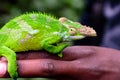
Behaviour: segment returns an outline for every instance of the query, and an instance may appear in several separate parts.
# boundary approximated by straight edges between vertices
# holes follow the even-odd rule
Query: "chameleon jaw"
[[[85,36],[81,36],[83,35],[79,36],[71,36],[69,37],[73,40],[79,40],[85,38]]]

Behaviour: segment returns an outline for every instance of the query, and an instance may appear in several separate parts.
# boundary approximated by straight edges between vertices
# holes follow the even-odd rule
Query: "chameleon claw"
[[[12,77],[12,80],[17,80],[18,76],[18,73],[16,72],[14,77]]]
[[[13,78],[12,80],[17,80],[17,78]]]
[[[57,55],[61,58],[64,56],[62,55],[64,54],[60,53]]]

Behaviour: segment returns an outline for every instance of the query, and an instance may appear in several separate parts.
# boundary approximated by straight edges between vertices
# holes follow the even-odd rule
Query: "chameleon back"
[[[33,13],[35,14],[29,13],[31,14],[25,14],[15,18],[10,21],[4,26],[3,27],[0,32],[0,44],[2,44],[8,47],[16,52],[32,50],[38,50],[42,49],[41,44],[42,40],[46,38],[46,37],[50,37],[53,34],[58,34],[60,35],[66,32],[67,34],[66,30],[67,31],[65,27],[63,27],[57,19],[51,16],[45,14],[37,13]]]

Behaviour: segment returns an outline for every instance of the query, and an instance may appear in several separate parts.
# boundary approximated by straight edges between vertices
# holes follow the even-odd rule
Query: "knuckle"
[[[51,61],[49,61],[44,64],[44,68],[43,71],[45,75],[53,75],[54,73],[55,66],[53,62]]]
[[[95,54],[96,52],[95,48],[93,47],[85,47],[84,49],[84,46],[82,50],[81,48],[81,53],[85,56],[89,56]]]

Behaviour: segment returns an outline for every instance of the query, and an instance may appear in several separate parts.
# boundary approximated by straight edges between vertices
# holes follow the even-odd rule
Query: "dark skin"
[[[28,54],[17,54],[17,58],[18,68],[19,77],[46,77],[55,79],[60,80],[120,80],[120,51],[118,50],[107,48],[91,46],[73,46],[71,47],[67,47],[63,52],[63,58],[60,58],[54,55],[51,55],[44,51],[34,52],[25,52]],[[0,77],[8,77],[7,68],[7,63],[5,59],[3,58],[1,58],[0,63]]]

